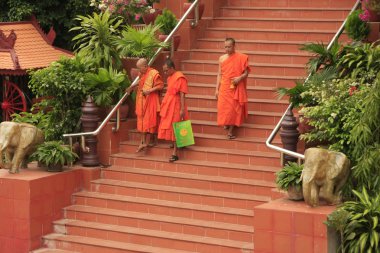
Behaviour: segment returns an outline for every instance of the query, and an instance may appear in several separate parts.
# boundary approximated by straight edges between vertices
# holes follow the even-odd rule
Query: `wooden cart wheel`
[[[23,92],[19,88],[17,85],[9,81],[5,80],[2,87],[3,91],[2,102],[1,101],[2,117],[3,121],[10,121],[11,119],[11,114],[23,112],[27,110],[27,104],[26,99]]]

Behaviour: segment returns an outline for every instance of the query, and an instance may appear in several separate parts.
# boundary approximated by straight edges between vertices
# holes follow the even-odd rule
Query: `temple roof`
[[[22,75],[26,74],[26,70],[38,68],[43,68],[49,66],[51,62],[58,60],[62,56],[72,57],[72,53],[68,51],[52,46],[52,42],[54,41],[55,35],[54,31],[52,29],[47,35],[42,31],[35,19],[31,21],[15,22],[0,22],[0,75]]]

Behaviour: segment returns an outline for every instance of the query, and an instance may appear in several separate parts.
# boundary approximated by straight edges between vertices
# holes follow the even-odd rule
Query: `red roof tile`
[[[12,59],[12,55],[9,49],[0,49],[0,74],[12,74],[12,70],[16,74],[25,73],[25,70],[37,68],[43,68],[49,66],[50,63],[57,60],[62,56],[66,56],[71,57],[73,54],[68,51],[54,47],[39,27],[35,21],[29,21],[25,22],[14,22],[4,23],[0,22],[0,29],[7,38],[13,29],[17,37],[14,46],[15,55],[17,56],[20,68],[16,67]]]

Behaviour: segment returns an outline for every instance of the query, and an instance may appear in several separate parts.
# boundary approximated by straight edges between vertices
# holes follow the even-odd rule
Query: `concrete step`
[[[304,0],[268,0],[264,1],[250,0],[227,0],[227,6],[252,7],[292,7],[303,8],[307,7],[309,8],[316,7],[321,8],[323,7],[327,9],[334,8],[352,8],[356,1],[354,0],[343,0],[339,1],[327,0],[314,1]]]
[[[106,193],[114,194],[118,195],[148,198],[160,200],[168,200],[177,201],[181,203],[187,203],[223,207],[238,208],[251,210],[259,204],[267,202],[271,199],[271,190],[274,189],[274,183],[255,181],[255,185],[233,185],[226,183],[224,184],[218,183],[226,187],[226,191],[207,189],[207,187],[218,187],[207,181],[185,180],[178,180],[178,183],[183,183],[186,185],[176,184],[173,182],[174,186],[162,185],[154,183],[136,182],[133,179],[124,181],[116,179],[102,178],[92,182],[91,188],[93,192]],[[235,188],[236,192],[229,192],[227,188]],[[138,180],[138,175],[134,178]],[[130,173],[125,176],[131,176]],[[256,192],[262,194],[253,194]]]
[[[275,88],[268,87],[252,86],[248,86],[247,89],[247,94],[249,98],[256,99],[277,99],[278,96]],[[200,83],[188,83],[189,93],[190,94],[195,95],[199,95],[214,96],[215,94],[215,86],[216,86],[213,82],[212,84]],[[282,100],[286,101],[287,99],[288,98],[284,97],[280,100]]]
[[[35,250],[29,252],[31,253],[78,253],[78,252],[63,250],[57,249],[41,248],[42,249],[39,249]]]
[[[252,236],[254,231],[253,227],[249,225],[242,225],[219,222],[214,222],[189,218],[168,216],[169,215],[151,214],[147,215],[146,213],[132,212],[124,210],[119,210],[104,208],[96,208],[96,209],[86,206],[76,205],[72,205],[64,209],[66,219],[81,220],[121,226],[126,225],[130,227],[134,227],[144,229],[155,229],[166,232],[173,232],[181,234],[204,236],[215,238],[235,240],[239,241],[248,239],[243,239]]]
[[[323,17],[315,18],[259,18],[254,16],[252,17],[217,17],[212,20],[210,27],[239,28],[271,29],[283,29],[298,30],[296,29],[305,30],[338,30],[343,23],[344,19],[340,18],[327,19]]]
[[[174,163],[168,163],[168,156],[164,157],[161,153],[156,155],[129,153],[119,153],[111,155],[112,164],[115,166],[125,166],[131,168],[137,168],[163,170],[168,171],[182,173],[191,173],[205,176],[209,175],[224,177],[238,178],[238,179],[242,178],[256,180],[273,181],[274,177],[274,173],[280,169],[280,163],[279,154],[274,152],[270,153],[264,152],[252,152],[255,156],[251,158],[254,162],[243,164],[234,162],[227,154],[232,153],[235,155],[240,151],[230,152],[230,150],[224,149],[224,154],[222,153],[223,149],[217,149],[215,148],[210,151],[209,157],[213,156],[216,153],[220,153],[219,157],[228,157],[218,161],[202,160],[181,159],[183,154],[179,153],[180,159]],[[161,149],[160,147],[153,149],[148,149],[148,153],[157,150]],[[242,157],[247,156],[246,152],[242,151]],[[197,148],[199,152],[207,148]],[[193,150],[196,146],[192,146]],[[187,152],[190,148],[186,148]],[[168,151],[160,151],[164,153]],[[168,149],[168,146],[164,148]]]
[[[283,113],[275,112],[252,111],[248,111],[248,117],[245,122],[251,124],[257,124],[274,125],[278,123]],[[193,120],[215,121],[216,123],[217,117],[217,109],[215,108],[208,108],[192,107],[188,107],[189,114],[189,118]]]
[[[221,12],[220,15],[223,17],[242,17],[271,18],[290,18],[307,19],[314,18],[337,19],[344,19],[348,14],[351,8],[321,8],[313,7],[315,8],[295,7],[258,7],[236,6],[225,6],[220,8]]]
[[[269,99],[262,99],[248,98],[248,110],[251,111],[256,110],[254,111],[271,112],[285,112],[289,104],[287,100]],[[218,101],[216,100],[215,96],[206,95],[190,94],[186,94],[186,102],[187,106],[191,107],[206,108],[217,108]]]
[[[266,136],[258,137],[246,137],[236,136],[236,139],[228,139],[226,135],[207,134],[199,133],[194,133],[194,138],[196,146],[213,148],[211,147],[218,147],[227,148],[233,150],[261,151],[262,152],[270,152],[271,150],[266,147],[265,142],[267,138]],[[139,142],[141,139],[141,135],[136,131],[131,131],[129,134],[129,140]],[[276,140],[274,144],[280,144]]]
[[[104,239],[104,237],[98,238],[95,240],[91,237],[70,235],[56,234],[50,234],[43,237],[44,243],[49,247],[68,250],[77,250],[82,253],[95,253],[99,252],[116,253],[163,253],[161,252],[170,253],[191,253],[191,251],[187,251],[170,249],[166,247],[155,247],[147,245],[131,243],[119,242]]]
[[[256,86],[276,88],[281,87],[294,87],[296,80],[304,79],[304,76],[292,76],[270,75],[262,75],[255,72],[255,69],[252,69],[252,74],[249,75],[247,79],[247,86]],[[188,79],[189,82],[197,83],[201,83],[216,84],[217,72],[210,72],[188,71],[182,71]]]
[[[69,235],[80,236],[86,235],[87,237],[95,239],[102,239],[106,238],[110,241],[146,245],[156,247],[165,247],[169,249],[193,252],[205,252],[205,247],[211,252],[232,252],[240,253],[243,249],[253,250],[253,243],[230,240],[210,238],[203,236],[179,234],[172,232],[167,232],[148,229],[136,228],[127,226],[107,225],[101,223],[64,219],[55,222],[55,226],[59,226],[66,230]]]
[[[311,56],[309,53],[300,51],[299,48],[304,44],[308,42],[304,41],[277,41],[255,40],[236,40],[236,50],[247,55],[251,61],[259,63],[276,63],[305,64]],[[210,38],[201,38],[197,40],[197,49],[191,49],[190,57],[194,60],[218,60],[221,55],[225,53],[224,46],[224,39]],[[192,58],[193,54],[196,58]],[[199,51],[199,54],[194,53]]]
[[[161,200],[147,198],[126,196],[93,192],[78,192],[73,195],[74,204],[81,205],[90,206],[94,208],[106,208],[136,212],[140,212],[156,214],[163,214],[177,217],[194,218],[196,219],[244,225],[253,223],[253,211],[251,210],[223,207],[219,207],[187,203],[175,201]]]
[[[256,73],[260,75],[271,75],[292,76],[306,76],[306,69],[304,64],[291,64],[261,63],[249,62],[249,65],[252,69],[252,73]],[[181,63],[181,69],[185,71],[188,70],[199,72],[218,72],[218,61],[206,60],[183,60]]]
[[[292,29],[270,29],[248,28],[237,28],[211,27],[206,29],[205,33],[205,37],[210,38],[221,38],[232,37],[239,40],[265,40],[269,41],[273,40],[278,41],[278,40],[289,41],[295,41],[299,40],[304,41],[330,41],[338,30],[316,30],[300,29],[296,30]],[[341,34],[343,35],[339,39],[347,41],[348,38],[346,34]]]

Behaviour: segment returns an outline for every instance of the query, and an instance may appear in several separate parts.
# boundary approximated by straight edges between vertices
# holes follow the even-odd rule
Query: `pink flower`
[[[359,14],[359,18],[363,21],[365,22],[369,21],[370,15],[369,11],[366,9],[365,9],[363,13]]]
[[[140,19],[141,15],[142,14],[136,14],[135,16],[135,20],[138,21]]]

